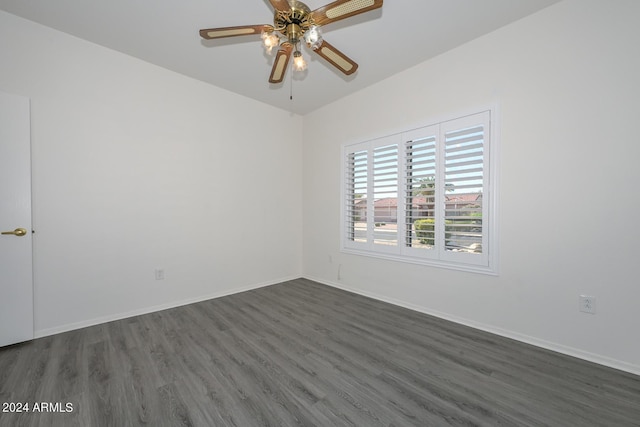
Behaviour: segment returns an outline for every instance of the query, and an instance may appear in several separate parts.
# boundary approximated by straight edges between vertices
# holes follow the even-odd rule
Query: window
[[[344,146],[343,191],[343,222],[342,245],[344,251],[355,253],[479,272],[495,273],[495,213],[491,211],[495,196],[495,177],[491,177],[491,153],[495,144],[491,129],[491,109],[483,112],[372,140]]]

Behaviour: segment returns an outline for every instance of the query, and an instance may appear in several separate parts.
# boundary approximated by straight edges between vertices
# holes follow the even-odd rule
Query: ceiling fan
[[[298,0],[268,0],[275,10],[273,25],[250,25],[204,29],[200,30],[201,37],[205,39],[214,39],[257,34],[261,34],[264,46],[269,53],[274,47],[279,46],[269,79],[270,83],[278,84],[282,82],[292,54],[294,59],[294,69],[301,71],[307,67],[299,47],[302,40],[316,53],[346,75],[350,75],[356,71],[359,65],[321,37],[320,27],[346,18],[382,7],[383,0],[337,0],[315,10],[311,11],[307,5]]]

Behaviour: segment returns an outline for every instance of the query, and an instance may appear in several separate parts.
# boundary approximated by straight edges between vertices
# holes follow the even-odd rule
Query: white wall
[[[640,374],[640,343],[636,330],[640,323],[638,265],[640,228],[635,225],[640,209],[638,198],[640,140],[637,125],[640,108],[640,58],[638,54],[640,3],[636,0],[567,0],[424,63],[304,117],[304,272],[307,277],[512,337]],[[340,148],[343,143],[355,142],[428,123],[433,119],[495,102],[500,106],[501,118],[500,181],[499,185],[500,273],[498,277],[467,273],[344,254],[339,251],[340,191]],[[597,315],[578,312],[578,297],[581,293],[597,297]]]
[[[44,335],[84,325],[233,292],[301,276],[301,118],[288,113],[16,17],[0,11],[0,90],[32,98],[32,135],[35,316],[36,335]],[[164,268],[166,280],[155,281],[154,269]],[[279,131],[282,121],[288,121],[291,132],[285,135]]]

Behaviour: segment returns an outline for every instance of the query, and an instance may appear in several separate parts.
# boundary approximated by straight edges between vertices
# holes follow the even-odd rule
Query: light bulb
[[[307,64],[303,57],[301,52],[295,50],[294,54],[293,63],[295,72],[296,71],[302,71],[306,69],[307,68]]]
[[[273,48],[277,46],[279,43],[279,37],[273,32],[263,31],[261,35],[262,41],[263,39],[263,44],[267,52],[267,53],[271,54]]]
[[[309,28],[304,34],[304,39],[307,45],[314,50],[318,48],[322,43],[322,36],[320,31],[320,27],[314,25]]]

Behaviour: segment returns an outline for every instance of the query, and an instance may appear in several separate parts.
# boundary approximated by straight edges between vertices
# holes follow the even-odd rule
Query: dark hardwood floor
[[[640,377],[510,340],[302,279],[252,291],[52,336],[0,349],[0,401],[7,410],[11,404],[29,403],[29,413],[0,412],[0,426],[272,426],[431,426],[460,425],[506,426],[640,426]]]

